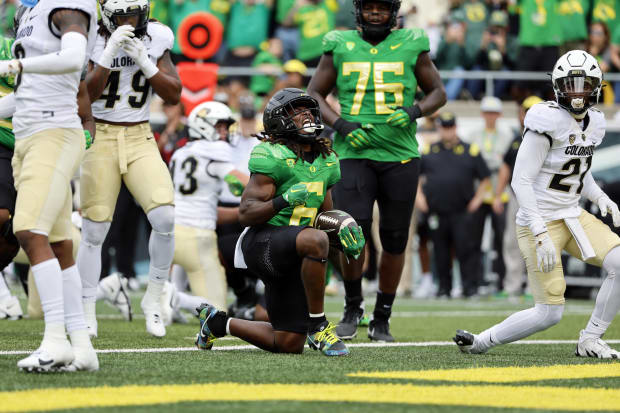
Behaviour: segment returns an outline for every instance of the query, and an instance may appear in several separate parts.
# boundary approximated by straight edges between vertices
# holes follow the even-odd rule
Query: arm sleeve
[[[598,185],[595,181],[590,170],[586,174],[584,178],[583,184],[584,184],[581,194],[583,196],[589,200],[594,203],[605,193]]]
[[[215,176],[219,178],[219,179],[223,179],[227,175],[233,170],[235,169],[234,165],[228,162],[210,161],[212,162],[208,163],[206,168],[207,172],[210,176]]]
[[[537,200],[533,188],[534,183],[539,172],[543,164],[550,147],[549,139],[543,135],[532,131],[527,131],[520,146],[516,159],[511,186],[516,196],[520,209],[523,211],[532,234],[537,235],[547,230],[543,219],[537,207]]]
[[[0,118],[10,118],[14,114],[16,107],[16,102],[14,93],[11,93],[0,99]]]
[[[67,32],[61,38],[61,49],[59,52],[28,58],[20,59],[23,73],[56,74],[63,74],[81,71],[85,62],[86,57],[87,39],[84,35],[76,32]]]

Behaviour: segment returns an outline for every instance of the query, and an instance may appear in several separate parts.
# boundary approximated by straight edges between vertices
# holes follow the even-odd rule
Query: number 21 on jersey
[[[343,76],[350,76],[354,73],[359,73],[352,105],[350,115],[359,115],[362,105],[366,90],[371,74],[373,78],[374,90],[375,110],[376,114],[390,114],[394,111],[389,109],[386,103],[386,93],[391,93],[394,97],[393,105],[403,106],[403,96],[404,84],[399,82],[389,83],[384,83],[384,73],[389,72],[397,76],[404,76],[404,66],[403,62],[343,62],[342,69]]]

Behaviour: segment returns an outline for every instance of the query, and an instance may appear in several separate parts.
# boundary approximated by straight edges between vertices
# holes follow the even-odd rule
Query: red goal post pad
[[[183,88],[181,95],[181,102],[184,106],[184,110],[186,117],[194,107],[203,102],[213,100],[217,84],[217,73],[219,66],[213,63],[204,63],[182,62],[177,65],[177,70],[181,80]]]
[[[196,12],[187,16],[180,24],[176,34],[182,53],[189,58],[197,60],[205,60],[213,56],[217,51],[222,43],[223,35],[223,27],[219,19],[212,14],[207,12]]]

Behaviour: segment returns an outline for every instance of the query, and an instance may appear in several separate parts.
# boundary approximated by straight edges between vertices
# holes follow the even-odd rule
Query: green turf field
[[[470,412],[487,411],[575,411],[620,410],[620,363],[574,357],[575,340],[588,319],[593,305],[592,301],[568,301],[563,322],[549,330],[531,337],[529,344],[514,344],[494,349],[487,355],[462,355],[450,341],[456,327],[477,332],[501,320],[512,311],[528,307],[531,303],[511,304],[504,300],[448,301],[397,299],[391,329],[398,342],[395,346],[367,345],[366,328],[360,328],[347,357],[329,358],[307,348],[302,355],[278,355],[251,348],[239,340],[227,338],[217,341],[213,351],[201,352],[192,348],[198,322],[192,318],[190,324],[169,326],[166,338],[156,339],[147,334],[139,310],[139,295],[131,298],[138,313],[133,323],[123,321],[115,310],[99,303],[99,337],[93,342],[99,353],[101,370],[95,373],[25,374],[16,369],[16,362],[40,343],[44,322],[35,320],[0,321],[0,411],[23,411],[83,409],[90,411],[180,411],[197,410],[213,412],[262,411],[290,412],[295,410],[365,412],[390,411]],[[342,298],[327,298],[328,319],[337,323],[342,306]],[[605,337],[616,348],[620,346],[620,321],[610,327]]]

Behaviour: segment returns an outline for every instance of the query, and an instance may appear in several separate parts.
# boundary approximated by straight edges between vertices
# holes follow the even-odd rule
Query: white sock
[[[53,258],[32,266],[33,277],[40,297],[42,309],[44,314],[45,326],[44,338],[66,339],[65,328],[62,272],[58,260]]]
[[[77,264],[81,278],[82,284],[82,296],[84,301],[95,301],[97,292],[97,286],[99,281],[101,270],[101,257],[102,245],[109,230],[111,222],[95,222],[88,219],[83,219],[82,236],[79,247],[77,257]]]
[[[594,310],[584,332],[585,337],[600,338],[605,332],[620,308],[620,279],[617,275],[620,271],[620,248],[616,247],[608,253],[603,262],[603,267],[607,272],[607,276],[603,282],[597,296]]]
[[[78,330],[82,330],[86,331],[86,324],[84,316],[84,312],[82,298],[82,289],[80,276],[77,265],[74,265],[62,271],[63,281],[64,315],[67,332],[70,334]]]
[[[179,299],[179,306],[180,308],[191,312],[192,314],[197,315],[196,308],[200,306],[203,303],[208,301],[203,297],[195,296],[187,293],[178,291],[177,295]]]
[[[230,323],[232,319],[232,318],[229,317],[226,323],[226,333],[227,335],[231,335],[230,330]]]
[[[4,300],[10,297],[11,293],[5,281],[4,277],[1,273],[0,276],[0,301]]]
[[[497,324],[477,335],[474,344],[474,349],[478,351],[483,352],[499,344],[505,344],[516,341],[548,328],[560,321],[564,306],[558,305],[536,304],[535,307],[517,312],[513,314],[503,321]]]
[[[149,279],[144,299],[145,301],[158,304],[161,297],[164,282],[168,280],[168,278],[174,254],[174,207],[170,206],[160,206],[148,212],[147,217],[153,228],[149,241],[149,254],[150,258],[149,273]]]

